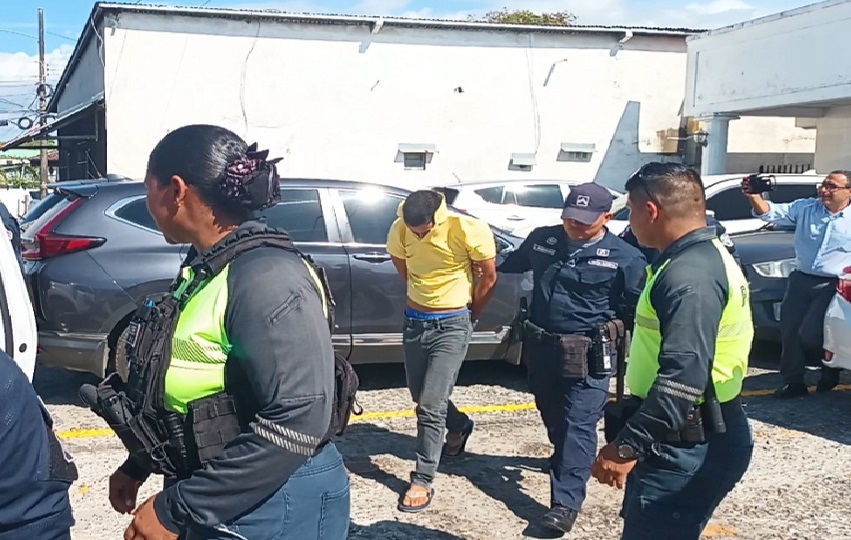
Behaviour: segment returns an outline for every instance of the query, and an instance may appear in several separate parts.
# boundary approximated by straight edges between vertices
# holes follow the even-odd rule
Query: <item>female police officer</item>
[[[167,242],[192,244],[190,253],[172,289],[180,296],[188,285],[194,288],[183,296],[165,361],[166,369],[162,378],[163,414],[195,412],[194,404],[220,392],[232,395],[240,422],[233,439],[199,469],[167,479],[165,489],[138,507],[124,539],[202,539],[249,538],[253,540],[292,539],[342,540],[347,536],[350,509],[349,480],[335,445],[323,439],[329,427],[334,387],[334,356],[324,309],[325,298],[311,267],[294,251],[273,246],[257,247],[229,261],[220,271],[195,282],[192,275],[193,262],[256,232],[269,231],[262,222],[251,219],[252,212],[272,205],[280,199],[279,179],[273,162],[229,130],[211,125],[189,125],[172,131],[159,142],[150,155],[145,181],[148,208]],[[152,470],[150,463],[134,454],[110,479],[110,502],[120,513],[133,510],[138,488]],[[131,382],[137,360],[131,336]]]

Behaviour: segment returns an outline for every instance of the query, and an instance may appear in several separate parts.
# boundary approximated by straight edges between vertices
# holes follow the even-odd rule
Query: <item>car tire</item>
[[[107,375],[114,372],[118,373],[124,381],[128,381],[129,369],[129,359],[127,356],[127,339],[129,332],[129,327],[125,324],[122,328],[116,339],[114,344],[110,347],[109,358],[106,371]]]

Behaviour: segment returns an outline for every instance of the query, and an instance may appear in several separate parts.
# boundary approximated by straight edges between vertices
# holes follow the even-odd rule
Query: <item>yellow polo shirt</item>
[[[436,211],[434,228],[422,239],[409,230],[402,218],[403,203],[398,206],[398,217],[391,226],[388,236],[386,249],[390,255],[406,261],[407,271],[407,297],[415,303],[429,308],[442,309],[467,306],[472,300],[473,286],[472,263],[496,258],[496,248],[494,236],[488,224],[476,218],[465,215],[450,214],[444,200]]]

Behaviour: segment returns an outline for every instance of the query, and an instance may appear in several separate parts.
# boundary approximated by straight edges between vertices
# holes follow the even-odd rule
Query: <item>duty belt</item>
[[[524,341],[534,350],[534,354],[548,357],[540,360],[548,361],[552,357],[559,359],[562,377],[569,378],[584,378],[589,375],[608,375],[617,372],[617,361],[620,356],[625,356],[625,327],[623,321],[615,320],[599,324],[596,329],[585,333],[569,334],[552,333],[527,320],[524,324]]]

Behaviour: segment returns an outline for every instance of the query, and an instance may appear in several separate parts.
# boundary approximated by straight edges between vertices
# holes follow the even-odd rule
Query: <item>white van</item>
[[[9,238],[4,229],[0,237],[0,348],[16,362],[32,382],[37,350],[37,329],[33,309],[18,261]]]

